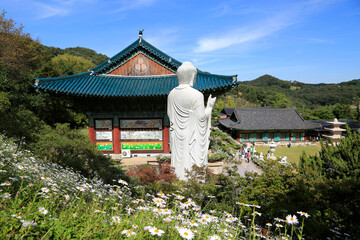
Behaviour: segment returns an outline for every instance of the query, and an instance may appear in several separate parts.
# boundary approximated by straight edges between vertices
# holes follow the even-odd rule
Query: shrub
[[[134,178],[140,182],[142,184],[153,184],[156,182],[161,181],[162,183],[169,184],[174,180],[178,179],[177,178],[174,172],[174,168],[172,167],[167,163],[162,163],[158,171],[154,166],[147,164],[142,165],[138,165],[130,169],[130,171],[126,174]]]
[[[212,155],[209,157],[208,161],[210,162],[214,162],[222,160],[224,160],[228,159],[229,155],[222,151],[218,151],[216,152]]]
[[[157,171],[153,166],[148,164],[143,164],[145,165],[137,165],[134,167],[130,169],[131,170],[127,172],[127,175],[132,177],[139,181],[142,184],[152,184],[159,180],[159,177]]]
[[[102,179],[109,184],[114,179],[123,178],[125,175],[120,166],[115,164],[109,157],[97,150],[95,145],[91,143],[89,139],[82,134],[80,130],[71,130],[68,124],[57,124],[55,129],[47,127],[38,134],[38,141],[31,144],[31,149],[38,155],[47,161],[59,164],[60,165],[70,167],[77,171],[81,172],[85,177]]]

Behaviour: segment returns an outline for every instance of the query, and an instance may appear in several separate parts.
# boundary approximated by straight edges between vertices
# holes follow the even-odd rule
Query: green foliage
[[[11,104],[8,98],[6,93],[4,92],[0,92],[0,113],[3,114],[4,114],[6,110],[10,108]]]
[[[87,60],[92,62],[93,64],[98,65],[103,62],[109,59],[108,58],[107,56],[99,53],[97,53],[93,50],[87,48],[81,47],[75,47],[62,49],[54,47],[45,47],[48,52],[49,52],[51,56],[55,57],[59,55],[69,54],[69,55],[81,57],[86,59]]]
[[[70,167],[77,171],[80,171],[84,176],[92,178],[98,178],[108,182],[116,178],[122,178],[124,174],[119,165],[117,165],[107,156],[98,151],[95,145],[91,143],[89,139],[82,134],[80,130],[72,130],[69,128],[69,124],[57,124],[55,129],[48,127],[39,132],[37,141],[30,146],[34,151],[34,152],[43,158],[47,161]]]
[[[228,159],[229,155],[222,151],[218,151],[213,154],[214,155],[209,156],[208,160],[209,162],[213,162],[220,161]]]
[[[334,119],[335,117],[335,116],[332,111],[327,107],[323,107],[325,108],[319,108],[314,110],[313,115],[317,117],[319,119]]]
[[[231,98],[231,96],[227,96],[226,99],[227,100],[225,104],[225,107],[230,108],[236,107],[235,101],[234,103],[232,96]]]
[[[312,204],[308,206],[317,211],[316,216],[321,222],[318,229],[325,232],[327,227],[341,226],[345,230],[354,236],[358,236],[360,232],[360,228],[357,222],[360,217],[359,198],[360,200],[360,133],[351,132],[348,128],[346,137],[342,139],[337,146],[327,142],[321,144],[321,150],[318,156],[309,156],[303,155],[300,160],[300,170],[305,188],[307,194],[313,197]]]
[[[65,54],[63,55],[59,55],[51,59],[49,63],[46,65],[44,70],[43,71],[47,77],[56,77],[72,75],[77,74],[84,72],[88,72],[87,71],[95,66],[92,62],[82,57],[77,56],[73,56],[69,54]]]
[[[44,58],[42,45],[38,41],[34,41],[29,34],[23,32],[23,26],[16,23],[14,20],[6,18],[6,12],[4,9],[0,14],[0,67],[5,67],[12,78],[26,74],[33,73],[40,67]]]
[[[339,119],[355,119],[355,116],[350,107],[350,105],[340,104],[336,104],[334,107],[333,112],[334,116]]]
[[[347,129],[346,137],[340,140],[340,142],[338,145],[334,145],[329,142],[321,142],[321,150],[318,155],[312,156],[302,156],[300,162],[300,168],[303,169],[309,168],[317,172],[322,176],[328,179],[352,179],[360,182],[360,135],[355,132],[351,132]]]

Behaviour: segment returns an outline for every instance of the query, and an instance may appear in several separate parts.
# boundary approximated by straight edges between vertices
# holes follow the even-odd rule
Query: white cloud
[[[283,29],[295,23],[289,19],[287,19],[282,16],[278,16],[267,20],[266,22],[262,22],[256,25],[257,26],[239,28],[234,30],[230,33],[222,34],[217,35],[224,35],[220,37],[213,37],[200,39],[198,42],[198,46],[195,50],[195,52],[207,52],[232,46],[233,45],[241,44],[247,42],[254,41],[272,34],[273,33]]]
[[[56,16],[65,16],[69,14],[69,9],[61,7],[62,6],[54,6],[40,3],[36,3],[36,4],[39,8],[39,18],[46,18]]]
[[[263,21],[248,24],[247,26],[237,26],[235,25],[231,31],[219,32],[211,36],[200,38],[197,43],[197,46],[194,51],[198,53],[214,51],[220,49],[255,41],[271,35],[277,32],[287,28],[298,22],[308,14],[326,7],[326,2],[319,0],[311,0],[309,1],[305,1],[286,6],[282,6],[283,10],[277,9],[273,11],[278,14],[272,14]],[[333,2],[330,0],[329,4]]]
[[[47,18],[57,16],[66,16],[70,14],[75,10],[77,9],[77,5],[93,3],[97,0],[53,0],[49,1],[34,1],[29,3],[33,3],[36,7],[38,11],[38,18]]]

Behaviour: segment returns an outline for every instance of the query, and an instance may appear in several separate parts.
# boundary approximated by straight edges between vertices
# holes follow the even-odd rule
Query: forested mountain
[[[221,99],[220,104],[229,107],[251,106],[264,107],[264,106],[281,108],[292,107],[297,107],[306,119],[330,119],[335,117],[352,119],[353,118],[359,118],[358,113],[360,94],[360,79],[353,80],[336,84],[308,84],[295,81],[289,81],[281,80],[270,75],[264,75],[256,79],[249,81],[241,81],[238,86],[227,93]]]
[[[48,47],[44,46],[51,54],[54,57],[58,55],[62,55],[67,54],[74,56],[82,57],[89,61],[91,61],[94,65],[98,65],[108,59],[109,57],[103,54],[98,53],[93,50],[87,48],[81,47],[72,47],[63,49],[54,47]]]

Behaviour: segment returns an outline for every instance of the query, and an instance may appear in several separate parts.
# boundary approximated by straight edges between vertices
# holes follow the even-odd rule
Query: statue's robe
[[[175,172],[180,180],[186,180],[185,170],[191,170],[193,163],[200,167],[208,164],[207,154],[209,146],[209,142],[211,121],[211,113],[212,109],[209,107],[204,108],[204,97],[202,93],[187,84],[181,84],[170,92],[168,99],[168,106],[167,112],[170,120],[171,142],[171,166],[175,168]]]

